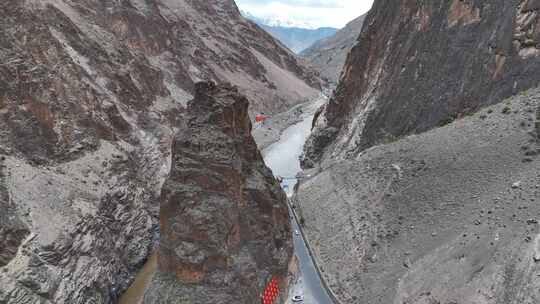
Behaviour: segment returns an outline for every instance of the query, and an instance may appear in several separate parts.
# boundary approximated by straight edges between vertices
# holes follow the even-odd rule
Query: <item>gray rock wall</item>
[[[540,80],[540,52],[538,36],[540,29],[539,13],[534,0],[521,0],[475,1],[471,0],[433,1],[427,2],[378,0],[367,17],[357,45],[352,49],[344,68],[343,77],[318,124],[318,129],[337,128],[340,132],[324,151],[335,156],[358,153],[376,144],[394,140],[408,134],[423,132],[475,111],[484,106],[496,103],[525,89],[537,86]],[[321,158],[320,152],[313,158]]]

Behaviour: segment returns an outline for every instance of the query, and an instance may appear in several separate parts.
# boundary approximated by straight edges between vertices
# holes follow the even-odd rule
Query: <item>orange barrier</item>
[[[262,296],[262,304],[274,304],[279,294],[279,288],[278,281],[274,276],[267,286]]]

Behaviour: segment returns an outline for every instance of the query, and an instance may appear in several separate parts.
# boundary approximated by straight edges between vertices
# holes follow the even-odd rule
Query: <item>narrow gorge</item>
[[[0,7],[0,304],[232,304],[540,304],[540,0],[329,1],[193,0],[3,0]],[[241,14],[247,7],[259,12],[287,15],[298,25],[303,20],[337,28],[299,54]]]

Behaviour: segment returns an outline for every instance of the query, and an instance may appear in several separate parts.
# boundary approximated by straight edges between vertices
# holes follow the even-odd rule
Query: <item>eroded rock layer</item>
[[[215,86],[211,83],[201,83],[197,85],[195,98],[188,107],[187,128],[178,132],[174,139],[172,156],[173,162],[171,173],[164,186],[161,197],[161,240],[159,248],[159,269],[145,298],[145,303],[257,303],[265,287],[272,278],[277,278],[281,283],[282,297],[280,303],[285,300],[289,264],[292,253],[292,243],[285,195],[264,162],[251,135],[251,125],[248,114],[248,101],[234,88],[226,86]]]
[[[0,303],[113,303],[148,256],[157,232],[158,205],[153,203],[167,170],[169,145],[167,141],[182,112],[182,100],[174,99],[166,88],[162,71],[151,65],[143,54],[114,43],[109,33],[82,21],[75,9],[60,1],[54,1],[55,6],[25,1],[3,1],[0,5],[0,45],[0,192]]]

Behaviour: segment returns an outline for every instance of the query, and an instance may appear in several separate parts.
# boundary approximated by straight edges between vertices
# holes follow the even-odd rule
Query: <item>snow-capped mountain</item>
[[[314,30],[318,29],[318,27],[306,21],[298,20],[293,20],[282,16],[262,17],[258,17],[246,11],[241,11],[242,15],[247,18],[257,23],[266,25],[267,26],[275,27],[298,28]]]
[[[281,17],[262,18],[245,11],[241,11],[242,15],[256,23],[279,40],[289,48],[296,53],[299,53],[321,39],[329,37],[335,34],[338,29],[329,27],[318,28],[304,21],[285,19]]]

